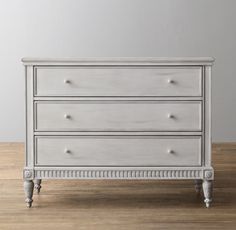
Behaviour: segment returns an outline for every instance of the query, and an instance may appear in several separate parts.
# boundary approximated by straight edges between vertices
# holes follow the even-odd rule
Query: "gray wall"
[[[153,56],[212,56],[216,58],[213,74],[213,141],[236,141],[236,124],[235,120],[236,110],[236,94],[235,90],[236,82],[236,24],[236,0],[230,0],[39,0],[2,0],[0,10],[0,59],[1,63],[0,72],[0,141],[24,141],[24,88],[23,67],[20,61],[23,56],[34,57],[99,57],[130,56],[134,57]]]

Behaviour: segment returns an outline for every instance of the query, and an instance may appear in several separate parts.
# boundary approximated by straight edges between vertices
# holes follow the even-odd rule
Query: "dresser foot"
[[[28,208],[29,206],[29,209],[32,205],[33,199],[32,200],[33,194],[34,184],[33,180],[26,180],[24,181],[24,185],[25,199],[26,197],[25,201],[27,205]]]
[[[34,187],[38,194],[39,194],[42,186],[41,185],[42,180],[41,179],[37,179],[36,178]]]
[[[212,201],[213,184],[213,181],[211,180],[204,180],[202,186],[203,184],[203,190],[205,199],[204,200],[205,203],[207,208],[211,206],[210,205]]]
[[[200,179],[198,179],[194,181],[195,183],[195,190],[198,195],[201,193],[202,187],[202,180]]]

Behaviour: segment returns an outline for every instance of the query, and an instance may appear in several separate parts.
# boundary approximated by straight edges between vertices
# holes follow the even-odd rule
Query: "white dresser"
[[[199,193],[203,185],[204,200],[208,208],[212,199],[212,184],[214,173],[211,163],[211,67],[214,60],[210,58],[142,58],[80,59],[44,59],[24,58],[26,94],[26,154],[24,172],[24,187],[27,206],[31,207],[34,187],[39,193],[42,179],[190,179],[195,181],[195,188]]]

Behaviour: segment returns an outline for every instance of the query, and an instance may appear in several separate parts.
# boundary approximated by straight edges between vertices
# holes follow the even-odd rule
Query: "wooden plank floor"
[[[192,181],[122,181],[108,180],[110,181],[86,180],[82,181],[74,180],[69,181],[63,180],[53,180],[43,181],[41,195],[34,195],[34,201],[32,209],[27,209],[24,201],[24,197],[22,185],[22,171],[24,156],[24,145],[20,143],[0,143],[0,230],[11,229],[37,230],[48,229],[66,230],[75,229],[136,229],[134,230],[145,229],[199,229],[236,229],[236,144],[217,144],[213,145],[213,164],[215,168],[214,199],[213,206],[208,210],[204,206],[202,197],[196,196]]]

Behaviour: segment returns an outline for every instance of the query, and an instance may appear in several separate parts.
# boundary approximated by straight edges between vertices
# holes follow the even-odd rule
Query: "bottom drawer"
[[[37,136],[35,139],[35,148],[36,152],[35,159],[35,165],[40,166],[201,166],[201,136],[127,136]]]

